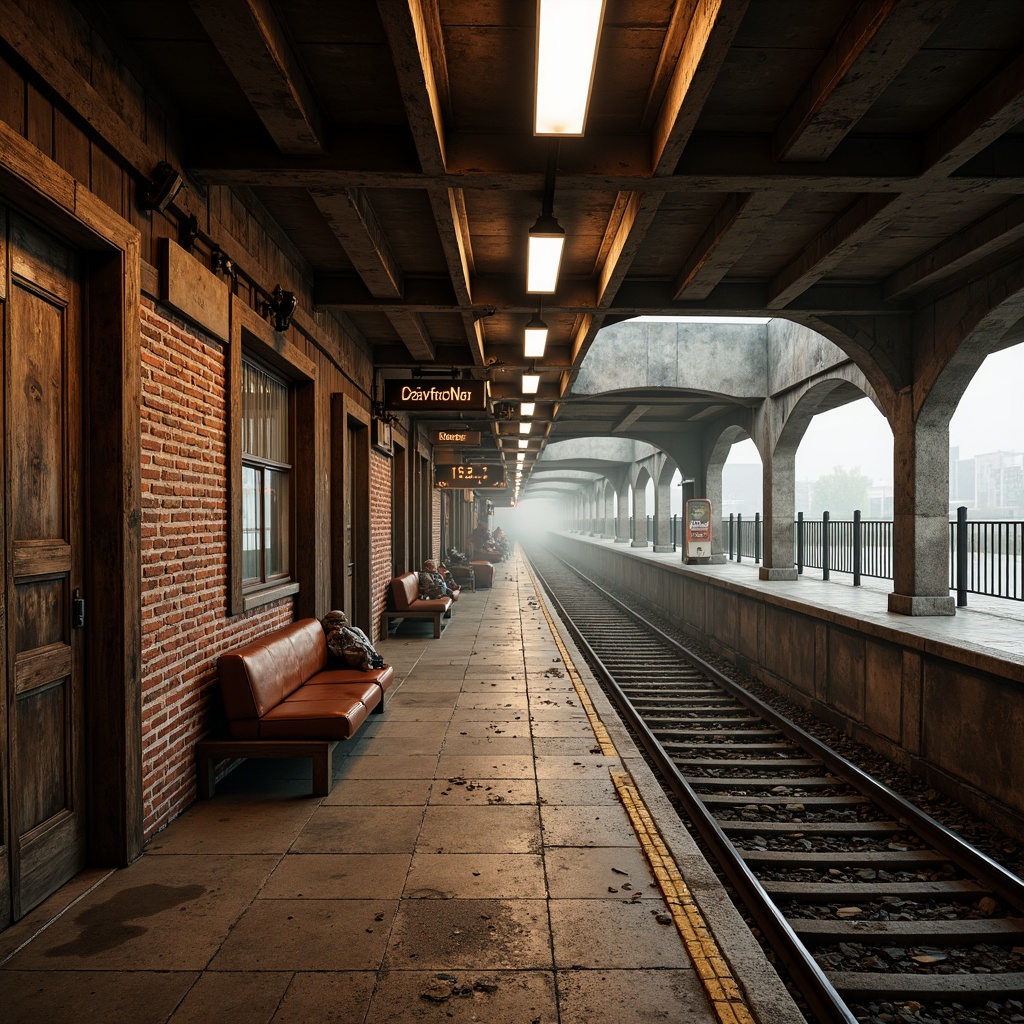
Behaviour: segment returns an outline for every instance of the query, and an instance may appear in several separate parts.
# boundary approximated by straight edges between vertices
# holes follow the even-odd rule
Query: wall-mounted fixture
[[[534,135],[583,135],[592,86],[605,0],[538,0],[535,119]]]
[[[274,289],[269,299],[261,303],[260,307],[261,315],[267,320],[272,322],[275,330],[282,332],[288,329],[298,305],[298,300],[294,293],[290,291],[282,290],[279,283]]]
[[[140,208],[164,212],[181,190],[184,184],[184,179],[181,173],[164,160],[157,164],[152,179],[139,201]]]

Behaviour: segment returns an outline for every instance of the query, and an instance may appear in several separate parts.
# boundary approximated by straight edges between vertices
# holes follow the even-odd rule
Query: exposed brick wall
[[[441,492],[435,488],[431,489],[431,550],[435,559],[440,559],[442,555],[441,542]]]
[[[142,736],[144,835],[151,835],[192,802],[195,792],[193,745],[220,716],[215,680],[217,654],[293,619],[291,599],[233,618],[227,617],[227,447],[225,353],[221,345],[202,336],[144,298],[142,306],[141,500],[142,508]]]
[[[374,450],[370,459],[370,513],[371,535],[371,639],[377,640],[381,634],[381,616],[385,606],[387,587],[392,573],[392,459]]]

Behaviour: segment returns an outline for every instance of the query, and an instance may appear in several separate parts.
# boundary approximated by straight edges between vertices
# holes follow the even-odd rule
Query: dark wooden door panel
[[[75,261],[71,251],[27,221],[10,217],[10,284],[6,308],[4,358],[5,595],[8,611],[5,645],[7,732],[4,769],[8,782],[7,828],[12,914],[18,919],[84,866],[86,826],[82,751],[82,640],[71,624],[72,591],[81,586],[81,486],[80,341]]]

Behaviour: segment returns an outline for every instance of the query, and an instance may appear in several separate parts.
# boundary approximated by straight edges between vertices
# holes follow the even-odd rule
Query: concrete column
[[[602,539],[613,539],[615,527],[614,504],[614,489],[610,482],[606,481],[602,489],[602,526],[601,535]]]
[[[654,536],[654,552],[672,552],[670,517],[671,503],[670,496],[671,478],[667,484],[660,478],[655,487]],[[666,475],[662,472],[658,475],[662,478]]]
[[[699,475],[694,478],[693,497],[703,496],[710,501],[712,513],[712,541],[710,563],[715,564],[724,563],[727,559],[724,550],[724,543],[722,533],[722,463],[717,463],[713,466],[703,465]],[[685,522],[681,557],[686,558],[685,541]]]
[[[626,543],[630,542],[629,531],[629,504],[627,499],[628,491],[628,483],[624,482],[616,492],[617,508],[615,523],[615,543]]]
[[[646,485],[642,488],[634,486],[633,491],[633,506],[634,536],[631,544],[632,548],[644,548],[648,547],[646,499]]]
[[[948,541],[949,443],[948,421],[927,423],[914,418],[913,397],[909,391],[897,395],[894,428],[894,591],[888,596],[889,611],[910,615],[955,615],[955,601],[949,592]]]
[[[769,458],[763,461],[763,540],[762,563],[758,576],[763,580],[796,580],[798,576],[794,563],[795,446],[786,443],[777,445]]]

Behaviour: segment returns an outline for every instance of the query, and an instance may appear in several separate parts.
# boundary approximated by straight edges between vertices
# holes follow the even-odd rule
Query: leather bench
[[[383,614],[385,629],[385,635],[390,629],[390,622],[394,619],[415,619],[432,620],[434,625],[433,638],[440,638],[443,626],[442,621],[451,618],[452,598],[446,596],[441,598],[429,599],[419,597],[419,578],[417,573],[409,572],[393,578],[390,582],[390,606]]]
[[[325,634],[318,620],[310,618],[287,625],[217,658],[219,683],[228,722],[229,739],[205,739],[196,744],[199,796],[212,796],[215,788],[214,766],[220,759],[246,757],[310,757],[313,762],[313,786],[316,796],[330,792],[333,749],[339,741],[350,739],[371,712],[382,713],[394,673],[391,665],[378,669],[329,668]]]
[[[474,572],[476,588],[491,588],[493,585],[494,573],[494,566],[490,561],[480,560],[473,560],[470,564]]]

